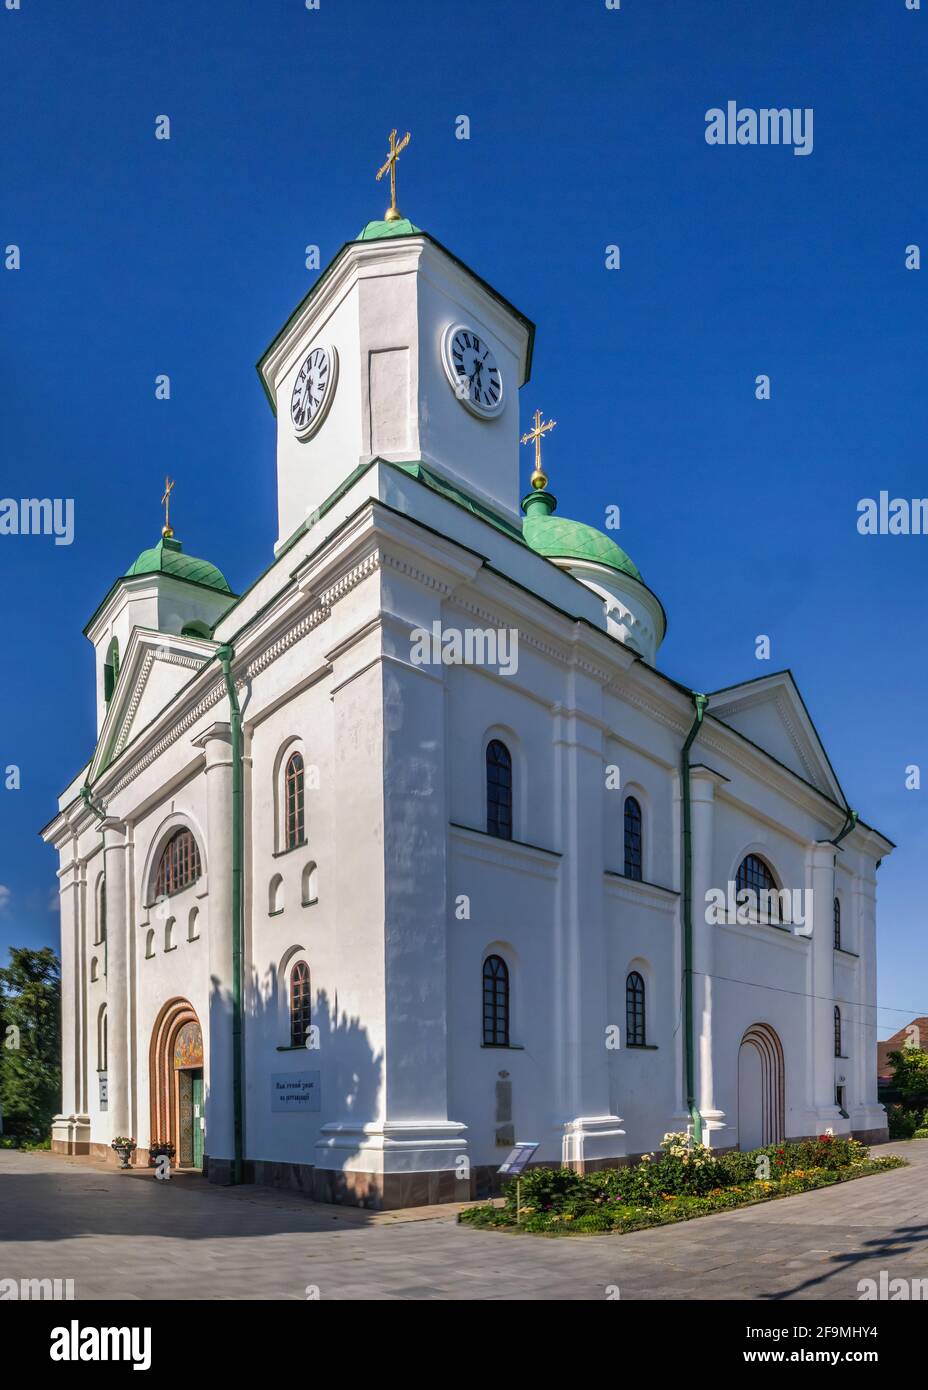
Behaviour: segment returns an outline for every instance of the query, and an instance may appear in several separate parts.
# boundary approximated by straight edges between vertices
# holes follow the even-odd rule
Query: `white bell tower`
[[[518,391],[530,374],[534,325],[432,237],[398,216],[371,223],[339,252],[262,357],[257,367],[277,420],[278,549],[359,466],[378,456],[393,462],[422,462],[457,488],[519,524]]]

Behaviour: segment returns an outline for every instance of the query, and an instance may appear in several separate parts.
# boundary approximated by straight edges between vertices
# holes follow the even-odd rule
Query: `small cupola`
[[[83,632],[94,645],[96,656],[97,728],[99,733],[119,679],[120,653],[125,654],[133,631],[137,628],[168,634],[207,638],[236,598],[221,571],[212,563],[186,554],[181,541],[176,538],[167,511],[160,541],[143,552],[113,584]],[[172,484],[166,485],[164,500],[167,508]]]
[[[540,435],[532,431],[522,441],[536,444],[536,462],[531,481],[532,489],[521,503],[524,515],[523,538],[529,547],[571,574],[598,595],[603,601],[607,631],[653,665],[666,630],[666,616],[658,597],[649,589],[631,558],[606,534],[587,524],[556,515],[557,499],[548,489],[548,479],[540,465]],[[536,412],[536,431],[544,428]]]

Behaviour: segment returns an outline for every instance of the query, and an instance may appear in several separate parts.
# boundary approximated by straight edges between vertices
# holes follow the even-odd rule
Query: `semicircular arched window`
[[[486,750],[486,825],[487,833],[496,837],[511,840],[513,835],[512,803],[513,797],[512,761],[508,747],[500,740],[494,739],[488,743]]]
[[[290,849],[305,843],[305,770],[303,756],[295,751],[287,761],[285,772],[285,803],[286,809],[285,848]]]
[[[157,897],[170,896],[179,892],[197,880],[202,872],[198,845],[191,830],[183,826],[172,834],[165,845],[160,858],[156,875],[155,890]]]
[[[290,976],[290,1043],[292,1047],[305,1047],[311,1023],[311,994],[309,965],[303,961],[298,961],[292,968]]]
[[[505,961],[499,955],[488,955],[483,964],[483,1046],[509,1046],[510,1023],[510,991],[509,972]]]
[[[628,795],[624,804],[624,876],[632,880],[641,881],[643,876],[642,814],[640,805],[636,798]]]
[[[758,917],[767,922],[776,922],[780,920],[780,903],[778,886],[772,871],[764,859],[754,854],[748,854],[739,865],[736,877],[736,889],[738,893],[748,890],[754,894],[753,906],[758,912]]]

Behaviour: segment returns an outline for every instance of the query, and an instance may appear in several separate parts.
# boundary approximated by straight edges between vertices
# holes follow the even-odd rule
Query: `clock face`
[[[301,439],[308,439],[321,424],[334,396],[337,376],[337,355],[333,347],[316,346],[308,354],[296,375],[291,400],[291,418],[296,435]]]
[[[488,343],[468,326],[456,325],[447,330],[444,341],[444,358],[446,371],[455,393],[464,405],[476,414],[485,417],[495,416],[501,411],[503,403],[503,380],[493,352]]]

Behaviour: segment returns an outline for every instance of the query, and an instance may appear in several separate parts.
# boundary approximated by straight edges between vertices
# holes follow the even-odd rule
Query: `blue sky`
[[[661,668],[696,688],[714,688],[791,666],[852,804],[900,846],[880,871],[880,1037],[928,1007],[924,927],[925,791],[905,790],[905,766],[928,766],[926,615],[927,536],[858,536],[856,502],[871,495],[924,495],[928,400],[923,384],[928,270],[905,271],[905,246],[928,243],[925,181],[928,14],[892,0],[667,3],[519,0],[478,12],[453,0],[323,0],[317,12],[297,0],[138,0],[132,5],[24,0],[18,12],[0,7],[1,244],[21,246],[22,269],[0,272],[0,494],[74,497],[77,535],[69,548],[40,537],[0,538],[0,591],[7,651],[0,691],[0,764],[21,767],[21,790],[0,790],[0,945],[56,943],[55,856],[36,835],[93,745],[92,652],[80,630],[113,580],[158,535],[164,471],[177,478],[174,520],[188,551],[215,561],[240,591],[270,562],[275,531],[274,427],[253,363],[312,282],[302,248],[318,243],[324,263],[386,204],[374,177],[391,125],[414,133],[400,167],[400,206],[538,323],[533,380],[521,395],[525,423],[538,405],[559,421],[546,456],[562,512],[601,525],[606,504],[622,506],[621,541],[665,604],[670,622]],[[784,147],[708,146],[704,113],[731,100],[748,107],[812,107],[815,147],[805,158]],[[171,374],[172,401],[154,400],[157,373]],[[772,661],[754,659],[756,634],[771,635]],[[171,115],[172,140],[154,140],[158,114]],[[604,269],[606,245],[620,245],[622,270]],[[755,400],[757,374],[770,374],[772,399]],[[455,139],[457,115],[471,117],[471,140]]]

